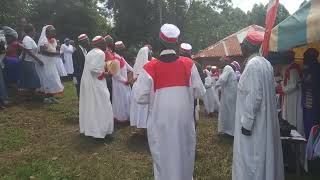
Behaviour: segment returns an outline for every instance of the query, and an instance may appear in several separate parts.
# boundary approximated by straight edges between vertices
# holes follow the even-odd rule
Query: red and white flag
[[[264,40],[262,46],[263,51],[263,55],[266,56],[268,55],[269,47],[269,42],[271,34],[272,29],[275,22],[279,5],[279,0],[270,0],[268,6],[266,17],[265,26],[265,31]]]

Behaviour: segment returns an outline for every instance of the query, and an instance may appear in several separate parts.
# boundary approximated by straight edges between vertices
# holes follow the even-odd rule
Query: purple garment
[[[7,85],[16,84],[19,82],[20,76],[20,67],[19,58],[15,57],[5,57],[3,61],[5,67],[3,71],[4,78]]]
[[[303,115],[305,130],[306,137],[309,137],[310,131],[313,126],[319,122],[320,112],[320,98],[319,94],[320,88],[320,71],[319,64],[315,63],[314,63],[304,70],[303,74],[302,89],[302,97]]]

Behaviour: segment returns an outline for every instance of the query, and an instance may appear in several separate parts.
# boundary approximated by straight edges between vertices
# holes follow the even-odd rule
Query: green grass
[[[34,160],[33,161],[18,165],[14,170],[14,172],[15,173],[6,175],[2,178],[5,180],[24,179],[29,179],[54,180],[69,180],[76,179],[76,176],[72,175],[72,173],[65,172],[60,168],[59,168],[53,163],[48,161]]]
[[[0,152],[6,151],[9,150],[16,150],[23,146],[24,146],[29,143],[28,142],[26,135],[21,129],[10,128],[6,128],[1,131],[0,132]]]
[[[71,180],[75,179],[86,180],[153,180],[152,161],[147,142],[137,129],[130,127],[116,127],[113,140],[109,140],[105,142],[101,142],[85,137],[79,135],[78,126],[78,104],[73,85],[70,83],[65,83],[65,96],[60,100],[62,104],[52,105],[46,105],[40,102],[21,101],[19,96],[15,105],[3,111],[0,111],[0,179],[9,180],[22,180],[26,179],[49,180],[60,180],[64,179]],[[197,132],[197,147],[194,178],[196,180],[231,180],[232,148],[233,139],[223,136],[219,136],[217,132],[217,117],[207,119],[202,112]],[[304,177],[298,178],[294,176],[288,176],[287,180],[316,180],[320,178],[314,177]]]

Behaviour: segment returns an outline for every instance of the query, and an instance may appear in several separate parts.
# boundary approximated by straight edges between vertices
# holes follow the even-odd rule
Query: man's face
[[[244,44],[241,44],[241,49],[243,57],[247,58],[249,57],[248,53],[249,55],[248,50]]]
[[[70,40],[68,38],[65,42],[65,43],[68,47],[70,44]]]
[[[20,18],[19,25],[20,27],[24,27],[27,23],[27,22],[26,18]]]
[[[78,43],[83,47],[87,49],[88,47],[89,49],[90,44],[88,39],[81,41]]]
[[[219,62],[218,68],[219,67],[221,69],[223,69],[227,64],[225,60],[221,59]]]
[[[102,42],[97,45],[98,49],[99,47],[102,51],[106,51],[107,45],[105,41]]]

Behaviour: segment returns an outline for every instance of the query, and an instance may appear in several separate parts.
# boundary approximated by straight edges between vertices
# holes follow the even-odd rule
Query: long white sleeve
[[[228,65],[224,67],[223,72],[220,76],[217,82],[216,83],[216,88],[219,88],[223,86],[227,83],[230,73],[231,72],[234,70],[229,66]]]
[[[242,76],[238,87],[239,91],[242,91],[242,93],[246,94],[245,102],[243,102],[244,108],[243,116],[241,118],[241,125],[246,129],[251,131],[256,117],[256,115],[260,107],[262,100],[262,85],[258,70],[256,67],[248,65],[248,66]]]
[[[99,51],[97,54],[94,59],[88,59],[88,62],[90,67],[89,69],[91,73],[91,75],[97,78],[101,77],[100,76],[104,75],[105,70],[104,69],[105,63],[104,58],[104,54],[101,50],[101,54]]]
[[[206,91],[204,86],[202,82],[198,71],[194,63],[191,71],[191,86],[193,89],[194,97],[195,99],[203,97]]]
[[[136,89],[135,93],[133,95],[134,98],[137,103],[142,104],[149,104],[150,102],[150,97],[151,93],[153,90],[153,81],[152,79],[147,72],[143,69],[140,75],[139,75],[135,85]]]
[[[286,85],[283,85],[283,91],[285,94],[289,94],[294,91],[294,90],[298,88],[299,78],[300,80],[297,70],[293,69],[290,72],[290,81],[289,79]]]
[[[133,68],[126,62],[126,66],[128,71],[133,72]]]

